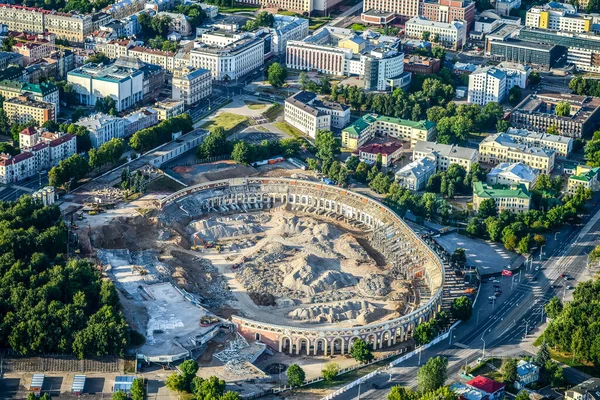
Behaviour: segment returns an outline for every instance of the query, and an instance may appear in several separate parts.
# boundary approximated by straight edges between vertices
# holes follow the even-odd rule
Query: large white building
[[[523,163],[518,162],[516,163],[502,163],[493,168],[487,175],[487,183],[491,185],[496,185],[498,184],[511,186],[512,185],[523,184],[528,190],[532,190],[539,175],[538,171]]]
[[[509,128],[507,132],[508,136],[515,141],[515,142],[537,147],[548,150],[553,150],[558,157],[568,157],[573,148],[573,138],[565,136],[553,135],[545,133],[540,133],[523,129],[513,128]]]
[[[431,176],[435,174],[437,169],[437,162],[432,158],[428,157],[424,157],[411,162],[396,172],[395,178],[399,185],[413,191],[417,191],[423,189]]]
[[[100,113],[97,113],[81,119],[76,122],[76,124],[85,127],[90,133],[90,137],[93,148],[97,148],[113,138],[123,138],[125,133],[125,120],[121,118],[116,117]]]
[[[330,130],[332,126],[341,129],[348,125],[350,121],[350,109],[347,105],[326,101],[319,101],[315,93],[303,91],[297,93],[285,100],[284,117],[284,121],[311,137],[314,138],[319,130]]]
[[[68,72],[67,79],[73,86],[75,91],[79,96],[79,100],[82,105],[94,106],[97,100],[109,97],[115,100],[117,111],[121,111],[130,107],[143,99],[144,89],[144,72],[139,69],[121,65],[116,63],[107,66],[100,64],[87,64],[81,67]]]
[[[247,74],[263,66],[264,65],[265,41],[263,37],[258,35],[254,37],[249,36],[233,42],[223,47],[204,44],[201,47],[195,48],[190,52],[190,63],[192,67],[206,69],[211,71],[213,79],[219,81],[227,81],[234,80]]]
[[[578,15],[577,10],[573,5],[566,3],[560,3],[552,1],[546,4],[531,7],[526,14],[525,25],[529,27],[548,29],[565,32],[581,33],[591,31],[593,23],[592,18],[588,16]]]
[[[196,69],[190,66],[174,69],[172,81],[172,98],[175,100],[180,100],[184,101],[184,105],[189,107],[196,104],[201,100],[209,96],[212,92],[212,76],[211,71],[204,69]]]
[[[410,74],[404,72],[404,54],[401,49],[400,39],[393,37],[381,36],[372,32],[366,32],[360,35],[349,29],[330,27],[324,27],[302,41],[288,41],[286,53],[286,63],[288,68],[299,70],[314,70],[326,74],[342,76],[358,75],[364,82],[364,89],[369,90],[385,90],[391,87],[402,87],[410,84]]]
[[[423,32],[429,32],[431,40],[437,35],[439,43],[446,47],[457,49],[461,48],[466,43],[467,37],[467,28],[465,23],[457,20],[446,23],[447,22],[440,22],[432,21],[420,16],[415,16],[406,22],[405,26],[406,36],[410,38],[414,38],[421,39],[423,36]]]
[[[507,62],[503,62],[496,67],[481,67],[477,69],[469,75],[468,98],[468,102],[477,104],[484,105],[490,102],[502,102],[508,95],[511,88],[517,86],[523,89],[526,88],[528,77],[531,71],[530,67],[519,64]]]
[[[478,157],[479,155],[477,150],[454,145],[440,144],[434,142],[424,141],[417,141],[417,142],[413,149],[413,160],[417,160],[425,157],[429,157],[435,159],[438,171],[446,171],[451,164],[457,164],[464,168],[467,171],[469,171],[473,163],[478,162]]]
[[[295,40],[297,41],[302,40],[308,36],[309,32],[309,23],[308,19],[277,14],[273,16],[275,20],[272,30],[271,28],[273,49],[274,54],[285,54],[288,41]]]
[[[485,138],[479,145],[479,158],[481,162],[496,165],[502,162],[514,163],[521,162],[548,175],[554,168],[556,154],[554,150],[537,147],[519,143],[513,139],[506,133],[500,133]]]

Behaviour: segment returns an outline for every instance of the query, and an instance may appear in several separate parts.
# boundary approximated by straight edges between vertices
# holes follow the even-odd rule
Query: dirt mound
[[[379,297],[387,295],[391,292],[390,280],[387,276],[375,274],[368,274],[362,278],[357,286],[366,296],[371,297]]]
[[[333,290],[355,285],[358,281],[355,277],[347,273],[342,272],[338,270],[330,269],[331,264],[339,263],[339,260],[321,258],[315,255],[304,253],[284,267],[286,271],[286,275],[283,280],[283,285],[288,288],[295,291],[301,291],[310,296],[321,292]]]
[[[287,316],[292,319],[310,323],[332,323],[345,320],[354,320],[362,317],[365,321],[367,315],[373,314],[376,310],[376,305],[370,303],[366,301],[345,301],[330,305],[317,305],[293,310]],[[384,313],[381,315],[385,315],[385,309]]]
[[[230,217],[212,217],[207,219],[196,221],[187,226],[190,234],[198,233],[205,241],[215,241],[221,239],[259,233],[263,231],[261,224],[265,221],[265,214],[253,215],[247,215],[243,214]]]

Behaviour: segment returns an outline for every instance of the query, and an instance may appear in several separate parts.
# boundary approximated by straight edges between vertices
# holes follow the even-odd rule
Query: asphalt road
[[[23,181],[16,184],[1,185],[0,196],[0,201],[15,201],[21,196],[25,194],[30,194],[42,187],[48,185],[48,178],[47,174],[45,175],[32,177],[29,181]]]
[[[595,206],[583,219],[579,226],[566,225],[555,235],[556,239],[550,237],[541,261],[537,255],[531,268],[521,274],[515,274],[513,278],[498,278],[498,283],[490,282],[482,284],[481,292],[474,308],[473,317],[468,321],[460,324],[448,340],[439,343],[422,352],[420,359],[416,356],[387,371],[392,377],[384,374],[375,377],[361,385],[360,399],[381,399],[386,397],[391,387],[397,385],[416,387],[416,378],[419,367],[429,358],[441,355],[449,359],[448,377],[456,376],[463,365],[472,363],[482,356],[485,344],[485,355],[517,355],[525,352],[519,346],[524,336],[543,321],[543,305],[555,295],[569,299],[572,291],[566,290],[565,280],[559,276],[565,272],[571,279],[567,285],[575,286],[575,281],[590,279],[590,275],[586,268],[588,254],[600,238],[600,206]],[[566,378],[573,382],[582,382],[586,376],[569,367],[565,372]],[[499,285],[503,293],[496,302],[489,303],[488,296],[494,289],[494,284]],[[337,397],[337,399],[355,399],[359,397],[359,386]],[[593,201],[598,202],[598,194]]]

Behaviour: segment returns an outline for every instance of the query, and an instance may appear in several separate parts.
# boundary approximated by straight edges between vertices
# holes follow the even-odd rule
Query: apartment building
[[[482,105],[492,102],[502,102],[507,95],[506,82],[506,74],[498,68],[490,67],[480,67],[471,74],[469,75],[468,94],[468,102],[471,103]]]
[[[157,16],[165,16],[170,18],[169,29],[173,31],[177,32],[184,36],[187,36],[191,34],[191,25],[187,16],[183,14],[178,13],[164,12],[159,12]]]
[[[502,185],[491,186],[485,183],[479,182],[473,182],[473,209],[478,212],[481,202],[487,199],[493,199],[496,204],[497,211],[500,212],[505,210],[517,213],[524,213],[530,210],[531,206],[531,193],[522,185],[514,185],[510,186]]]
[[[516,142],[548,150],[553,150],[556,154],[557,157],[568,157],[572,150],[574,140],[569,137],[535,132],[523,129],[513,128],[509,128],[507,131],[508,136]]]
[[[538,171],[525,164],[519,162],[517,163],[501,163],[494,167],[487,175],[487,183],[493,186],[498,184],[511,186],[520,184],[524,185],[527,190],[532,190],[539,175]]]
[[[154,111],[156,111],[158,116],[158,120],[161,121],[174,117],[183,113],[184,111],[184,105],[183,101],[178,101],[171,99],[165,99],[167,100],[155,102],[153,106]]]
[[[248,74],[264,65],[265,46],[264,39],[261,35],[254,37],[245,37],[223,47],[207,45],[193,49],[190,53],[190,65],[199,69],[206,69],[211,71],[213,79],[219,81],[225,81],[234,80]]]
[[[383,144],[377,143],[367,144],[358,148],[354,153],[362,161],[368,164],[375,164],[380,154],[381,156],[382,166],[386,168],[402,157],[403,149],[402,143],[398,142],[388,142]]]
[[[302,41],[288,41],[286,53],[286,63],[288,68],[299,70],[314,70],[326,74],[342,76],[358,75],[364,82],[364,90],[385,90],[391,87],[402,87],[410,84],[410,74],[404,72],[404,55],[401,43],[399,38],[365,33],[360,35],[349,29],[330,27],[324,27]]]
[[[521,162],[546,174],[550,174],[554,167],[556,153],[552,150],[529,146],[525,144],[518,143],[505,133],[500,133],[485,138],[479,145],[479,160],[484,163],[488,163],[494,165],[504,162],[513,163]]]
[[[45,32],[44,18],[52,11],[43,10],[38,8],[6,4],[0,4],[0,23],[8,26],[9,31],[36,33],[41,33]]]
[[[63,133],[51,133],[42,128],[27,127],[19,133],[19,139],[20,147],[22,152],[31,152],[34,156],[34,166],[36,171],[48,170],[52,167],[57,165],[60,161],[68,158],[76,153],[77,136]]]
[[[471,0],[425,0],[420,3],[420,15],[428,20],[445,23],[450,23],[453,21],[466,21],[466,33],[468,34],[471,29],[473,29],[475,20],[475,2]]]
[[[469,171],[473,163],[478,162],[478,151],[474,149],[471,149],[454,145],[439,144],[434,142],[426,141],[417,141],[413,149],[413,160],[429,157],[436,161],[438,171],[446,171],[451,164],[457,164],[464,168],[467,171]]]
[[[538,92],[528,96],[512,110],[510,121],[513,127],[545,133],[551,126],[556,128],[559,135],[581,138],[590,134],[595,130],[600,119],[600,98],[548,92]],[[567,102],[570,106],[570,116],[556,116],[556,105],[562,102]]]
[[[82,118],[76,122],[76,125],[85,127],[90,133],[90,137],[93,148],[97,148],[106,142],[114,138],[123,138],[125,135],[125,121],[124,119],[100,113],[97,113],[90,116]]]
[[[598,179],[598,176],[600,172],[600,168],[593,168],[589,166],[585,165],[578,165],[576,169],[575,173],[569,176],[567,190],[569,194],[575,194],[579,187],[596,191],[600,190],[600,183]]]
[[[34,120],[39,127],[47,121],[56,121],[56,114],[55,105],[52,103],[41,102],[34,99],[32,95],[25,93],[24,94],[4,101],[3,107],[9,120],[13,123],[26,123]]]
[[[525,25],[528,27],[538,28],[578,33],[591,31],[593,22],[592,18],[584,16],[578,15],[576,9],[573,5],[566,3],[551,2],[546,4],[532,7],[526,13]]]
[[[418,191],[423,189],[426,185],[430,177],[436,173],[437,167],[437,163],[433,158],[425,157],[420,159],[413,161],[400,169],[395,174],[395,181],[401,186],[413,191]]]
[[[182,100],[187,108],[197,104],[201,100],[211,95],[212,91],[212,76],[211,71],[204,69],[196,69],[190,66],[187,66],[178,68],[173,71],[172,86],[172,98],[175,100]]]
[[[366,114],[342,131],[342,145],[347,148],[352,149],[356,149],[362,146],[377,135],[385,137],[390,137],[403,140],[410,142],[411,147],[414,147],[418,141],[431,141],[435,135],[435,123],[425,120],[417,122],[398,118],[379,116],[376,114]]]
[[[124,123],[124,137],[128,137],[133,135],[137,131],[148,128],[157,124],[158,124],[158,113],[154,109],[150,108],[145,108],[138,111],[130,114],[123,117]]]
[[[23,152],[14,156],[12,156],[4,153],[0,154],[0,182],[5,184],[17,182],[33,176],[38,173],[37,172],[34,161],[35,161],[34,156],[31,152]]]
[[[275,19],[273,28],[271,29],[272,37],[273,52],[275,55],[286,54],[287,43],[292,40],[299,41],[307,37],[309,33],[309,23],[308,19],[291,16],[287,16],[278,14],[274,14],[274,19]]]
[[[331,102],[318,100],[316,94],[311,92],[301,91],[288,98],[285,100],[284,117],[285,121],[310,137],[314,138],[319,130],[329,130],[333,127],[342,128],[348,124],[350,119],[350,110],[348,106],[342,104]]]
[[[41,102],[51,103],[55,105],[56,113],[60,112],[59,103],[59,88],[51,82],[46,81],[38,84],[25,83],[16,81],[3,80],[5,81],[0,81],[0,94],[6,99],[17,97],[26,93],[30,94],[34,100]]]
[[[23,66],[23,56],[19,54],[12,52],[8,52],[0,51],[0,70],[6,70],[12,64],[21,67]]]
[[[120,0],[108,6],[101,10],[110,15],[115,19],[121,19],[136,13],[144,9],[145,0]]]
[[[467,30],[466,23],[459,21],[441,22],[431,21],[421,16],[415,16],[406,22],[405,27],[407,37],[412,38],[423,38],[423,32],[429,32],[431,39],[437,37],[440,44],[444,46],[455,50],[461,48],[466,43],[467,37]]]
[[[12,50],[17,53],[23,56],[23,63],[25,67],[36,60],[39,60],[50,55],[50,54],[54,49],[54,45],[47,43],[29,43],[19,42],[14,44]]]

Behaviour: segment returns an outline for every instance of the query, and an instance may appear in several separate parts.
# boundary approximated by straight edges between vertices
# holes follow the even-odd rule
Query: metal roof
[[[45,377],[45,375],[43,374],[34,374],[30,385],[30,389],[35,388],[42,388]]]
[[[86,375],[75,375],[73,380],[72,387],[72,392],[83,392],[85,384],[86,379]]]

